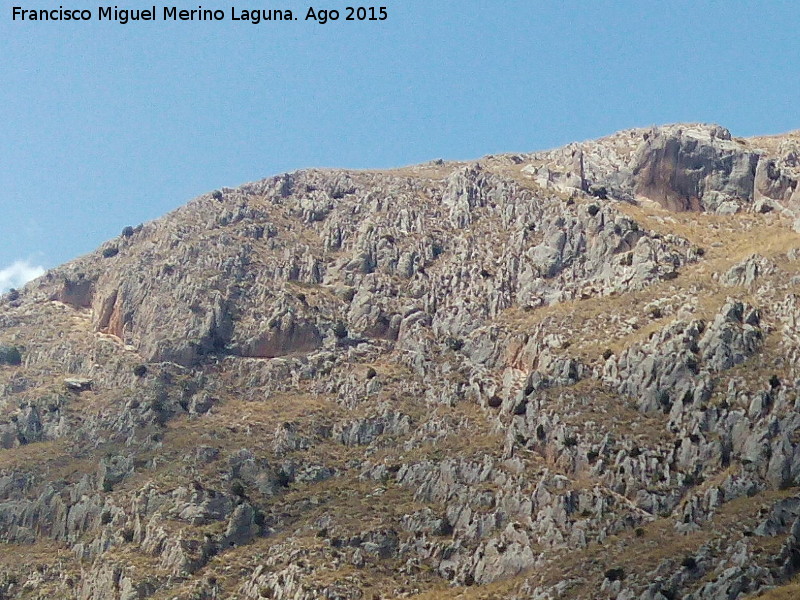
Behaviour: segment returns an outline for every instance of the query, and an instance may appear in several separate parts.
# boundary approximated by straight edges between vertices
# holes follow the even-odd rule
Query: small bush
[[[238,497],[243,498],[245,497],[245,489],[243,485],[240,481],[236,480],[231,485],[230,489],[231,493]]]
[[[454,528],[447,516],[444,516],[440,521],[435,535],[444,536],[449,536],[453,534]]]
[[[377,372],[374,368],[370,367],[367,372],[366,375],[366,379],[368,380],[372,379],[377,376]]]
[[[699,364],[696,358],[691,356],[686,359],[686,366],[692,373],[697,374],[699,371]],[[686,403],[688,402],[683,402]]]
[[[695,570],[698,566],[695,558],[691,556],[687,556],[681,561],[681,566],[689,570]]]
[[[449,348],[454,351],[458,351],[462,349],[464,344],[462,340],[452,337],[447,337],[446,343]]]
[[[614,581],[623,580],[625,576],[624,570],[621,568],[613,568],[605,571],[605,578],[610,581]]]
[[[0,364],[5,364],[15,366],[21,365],[22,359],[19,349],[15,346],[0,346]]]
[[[255,525],[261,528],[265,527],[266,521],[266,516],[263,511],[258,508],[257,507],[254,511],[253,521]]]
[[[134,367],[133,371],[134,375],[138,377],[142,377],[146,375],[147,373],[147,368],[145,365],[141,364]]]
[[[777,375],[773,374],[770,378],[769,382],[771,390],[772,389],[776,389],[781,386],[781,382]]]
[[[282,198],[288,198],[293,193],[294,185],[294,181],[290,174],[285,174],[282,179],[279,192]]]
[[[597,205],[591,204],[590,206],[589,204],[587,211],[590,216],[594,217],[598,213],[600,209]]]
[[[660,406],[665,413],[669,412],[672,406],[672,403],[669,392],[666,390],[659,390],[657,393],[657,401]]]
[[[282,468],[277,474],[276,480],[279,486],[283,487],[287,487],[291,484],[292,480],[291,476],[284,470]]]
[[[340,339],[347,337],[348,331],[344,323],[340,321],[333,326],[333,332],[336,337]]]
[[[115,246],[110,246],[112,247],[108,247],[103,250],[102,255],[105,258],[109,258],[113,257],[117,255],[119,251],[117,247]]]
[[[212,198],[215,200],[220,201],[223,199],[223,193],[219,190],[215,190],[212,194]]]
[[[8,291],[7,295],[7,299],[11,302],[18,300],[20,296],[19,291],[14,288],[12,288]]]
[[[131,238],[134,234],[134,230],[132,226],[127,226],[122,229],[121,235],[126,238]]]
[[[602,359],[607,360],[614,354],[612,350],[608,349],[605,349],[602,354]]]
[[[487,402],[488,406],[492,408],[496,408],[500,407],[502,403],[502,399],[498,396],[497,395],[493,395],[493,396],[489,398]]]

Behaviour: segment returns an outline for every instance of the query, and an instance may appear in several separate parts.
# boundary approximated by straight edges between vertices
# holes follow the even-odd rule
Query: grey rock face
[[[634,194],[649,198],[672,210],[698,210],[715,211],[724,201],[735,200],[752,201],[759,157],[757,153],[744,151],[732,140],[729,132],[721,128],[693,129],[665,132],[657,131],[646,139],[632,160],[632,178]]]
[[[732,214],[743,208],[753,207],[762,213],[778,209],[794,214],[798,208],[800,172],[797,157],[800,153],[797,140],[792,136],[778,144],[768,138],[762,138],[753,145],[732,137],[729,131],[716,125],[681,124],[670,126],[621,132],[602,140],[573,144],[564,149],[534,155],[534,164],[522,169],[541,184],[555,188],[588,191],[594,195],[629,200],[639,197],[648,198],[671,210],[716,212],[720,214]]]
[[[753,254],[744,261],[736,265],[726,272],[720,279],[723,284],[729,286],[751,286],[762,276],[772,274],[775,270],[775,266],[772,262],[757,254]]]

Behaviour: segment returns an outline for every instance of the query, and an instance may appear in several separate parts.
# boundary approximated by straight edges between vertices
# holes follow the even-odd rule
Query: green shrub
[[[502,400],[499,396],[495,395],[494,395],[488,399],[487,404],[489,407],[493,408],[497,408],[501,406],[502,404]]]
[[[22,357],[19,349],[15,346],[0,346],[0,364],[4,364],[16,366],[20,365],[22,361]]]
[[[282,487],[287,487],[292,483],[292,478],[290,474],[285,471],[286,470],[281,469],[277,474],[276,479],[277,484]]]
[[[685,556],[681,563],[681,566],[689,570],[693,570],[697,569],[698,565],[696,559],[692,556]]]
[[[445,341],[446,345],[453,351],[458,351],[462,349],[464,345],[463,341],[457,338],[452,337],[448,337]]]
[[[241,481],[235,480],[231,485],[230,489],[231,493],[238,497],[243,498],[246,496],[245,489]]]
[[[591,195],[600,199],[604,200],[608,198],[608,193],[606,187],[601,185],[592,185],[589,190]]]

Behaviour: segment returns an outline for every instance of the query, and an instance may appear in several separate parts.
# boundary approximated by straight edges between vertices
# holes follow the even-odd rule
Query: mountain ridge
[[[683,124],[628,131],[543,152],[489,156],[467,164],[435,161],[392,171],[302,170],[206,194],[154,222],[126,230],[94,252],[54,269],[1,301],[0,345],[20,351],[20,364],[0,366],[0,530],[1,541],[41,567],[29,576],[11,562],[0,563],[0,591],[8,598],[305,598],[462,597],[737,600],[788,582],[800,566],[800,516],[797,394],[800,238],[794,227],[800,196],[800,136],[737,139],[718,125]]]

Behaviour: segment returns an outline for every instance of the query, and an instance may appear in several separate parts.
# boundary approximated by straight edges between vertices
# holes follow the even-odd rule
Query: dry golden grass
[[[37,565],[45,565],[49,566],[60,565],[70,565],[77,566],[77,560],[74,553],[70,549],[59,543],[48,539],[42,539],[33,544],[15,544],[3,543],[3,552],[0,552],[0,568],[13,569],[20,567],[20,557],[24,556],[28,566],[32,568]]]
[[[98,462],[93,458],[79,458],[70,453],[69,444],[64,440],[55,440],[34,443],[0,451],[0,471],[28,471],[41,473],[50,480],[63,480],[75,482],[80,479],[83,475],[96,472]]]
[[[437,164],[433,162],[420,165],[412,165],[395,169],[368,171],[369,172],[394,177],[412,177],[416,179],[426,179],[434,181],[440,181],[445,179],[458,169],[472,163],[464,162],[453,162],[449,161],[443,164]]]
[[[796,600],[800,599],[800,582],[793,582],[753,596],[748,596],[751,600],[755,599],[764,600]]]
[[[506,600],[518,591],[523,582],[523,577],[517,577],[484,585],[468,587],[453,587],[440,584],[434,586],[430,589],[411,597],[415,600]],[[389,596],[389,598],[398,598],[404,596]]]

